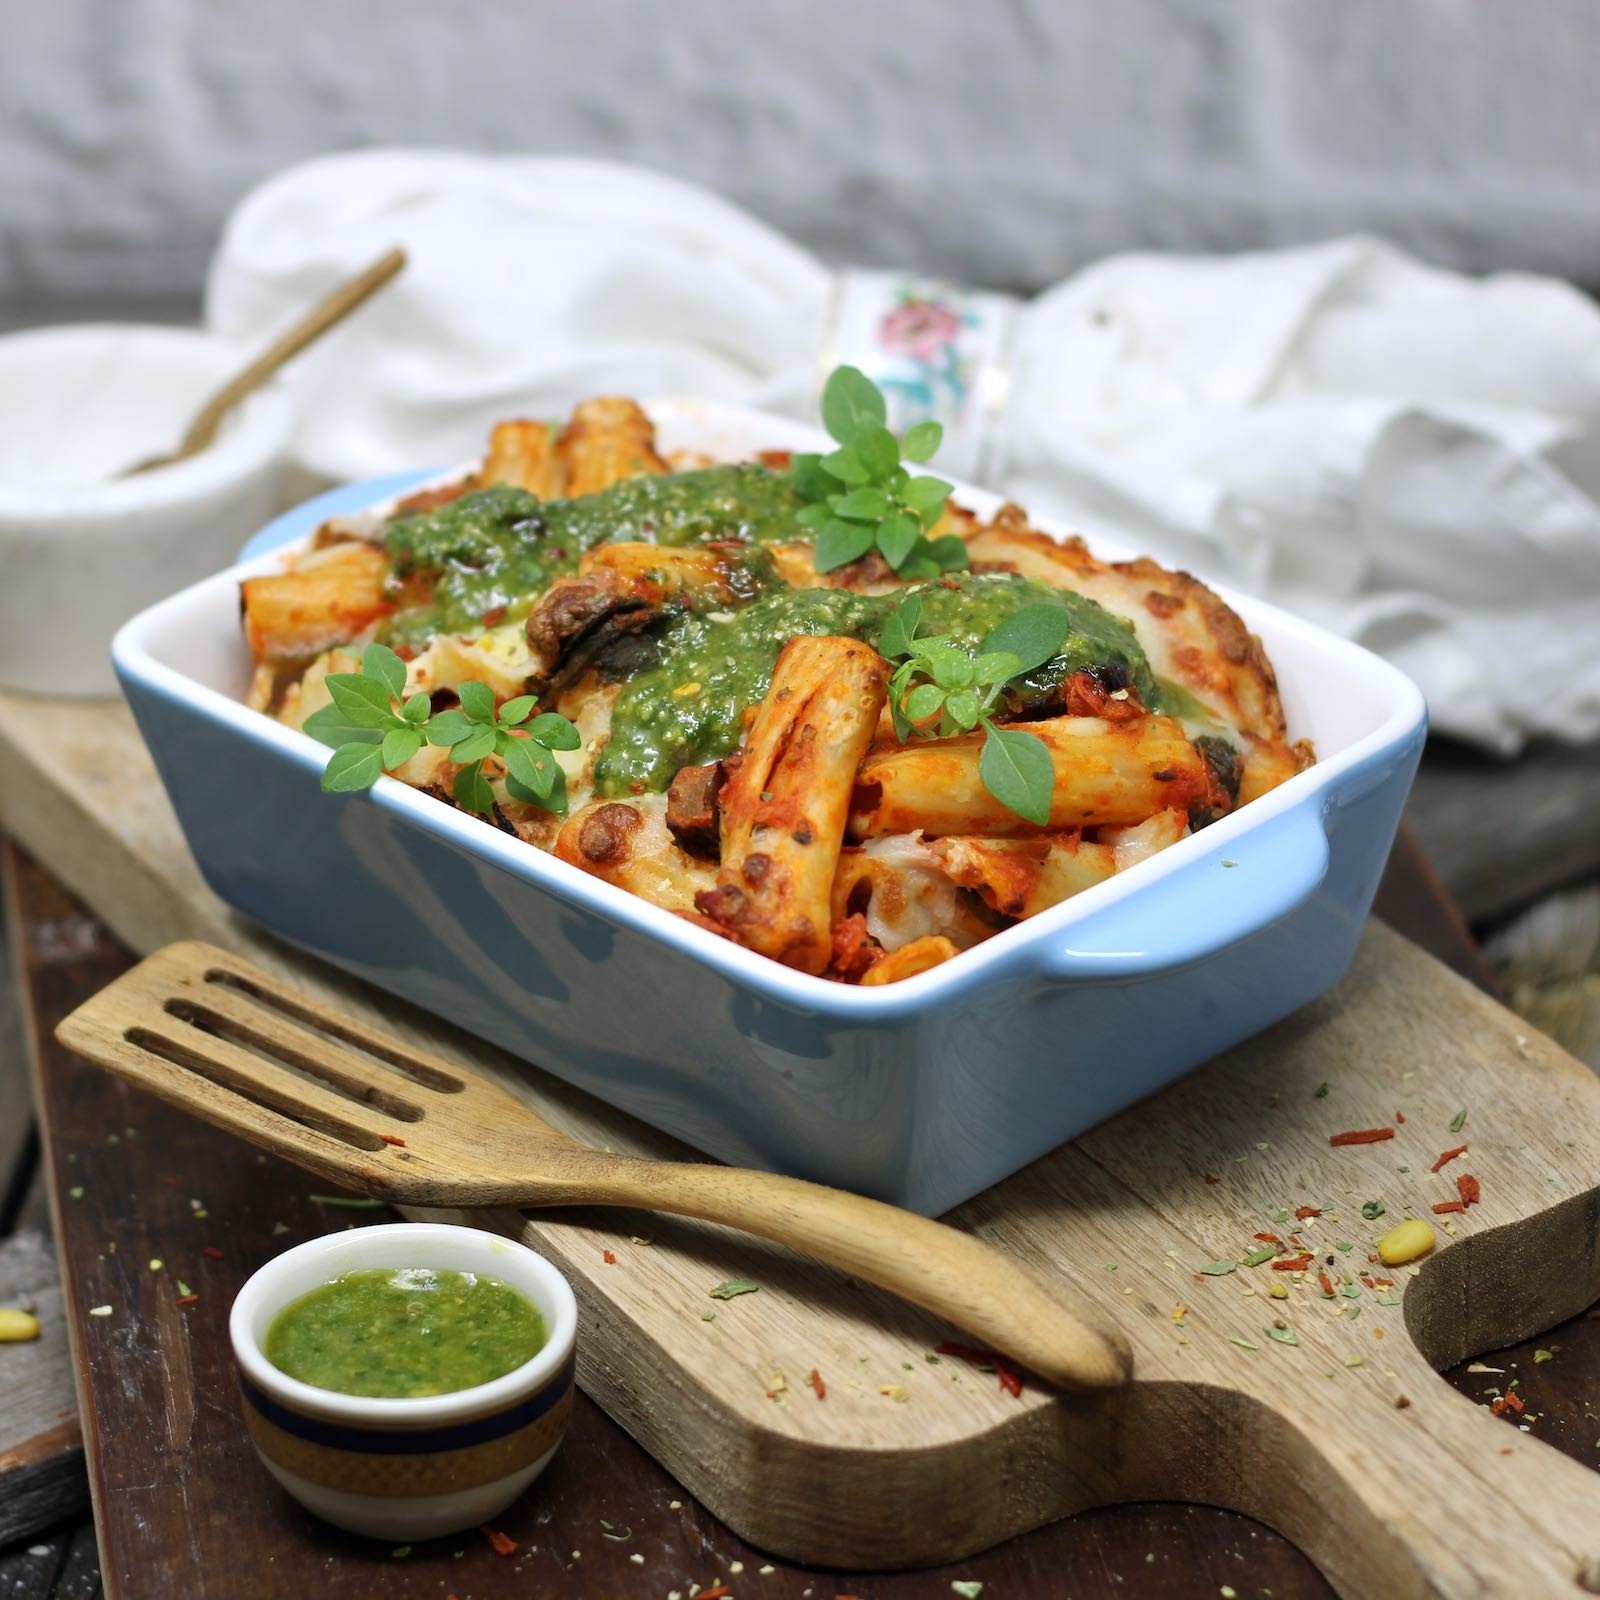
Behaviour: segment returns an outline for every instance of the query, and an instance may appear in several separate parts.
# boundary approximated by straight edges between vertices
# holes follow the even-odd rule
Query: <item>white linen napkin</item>
[[[1600,312],[1568,285],[1515,274],[1474,281],[1428,267],[1373,239],[1221,257],[1121,256],[1087,268],[1026,303],[895,273],[836,272],[738,208],[692,185],[605,161],[384,150],[323,158],[283,172],[247,196],[229,220],[209,275],[206,318],[224,336],[259,341],[396,242],[412,259],[396,283],[296,366],[300,461],[326,477],[348,478],[465,458],[506,414],[555,415],[590,393],[694,393],[812,416],[821,378],[835,360],[855,360],[887,388],[898,425],[931,413],[948,425],[942,463],[1096,535],[1113,534],[1161,559],[1275,600],[1382,652],[1422,684],[1435,727],[1507,755],[1538,734],[1574,741],[1600,737]]]

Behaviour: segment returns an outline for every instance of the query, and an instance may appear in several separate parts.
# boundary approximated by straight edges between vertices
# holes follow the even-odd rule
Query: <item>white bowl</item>
[[[230,1331],[247,1425],[263,1464],[289,1493],[314,1514],[346,1530],[395,1541],[421,1540],[476,1526],[502,1513],[544,1469],[562,1441],[571,1407],[577,1322],[576,1303],[565,1277],[541,1255],[498,1234],[454,1225],[401,1223],[354,1229],[298,1245],[265,1264],[242,1287],[230,1313]],[[416,1399],[386,1399],[341,1394],[289,1377],[266,1358],[262,1345],[273,1320],[291,1301],[347,1271],[422,1267],[494,1276],[528,1297],[543,1318],[548,1341],[531,1360],[485,1385]]]
[[[131,325],[90,324],[32,330],[0,337],[0,661],[0,686],[69,696],[116,694],[108,653],[111,637],[123,621],[163,595],[229,563],[241,540],[277,509],[281,471],[292,424],[292,409],[285,392],[269,387],[248,398],[228,417],[213,445],[188,461],[126,479],[115,474],[151,455],[175,448],[201,404],[247,362],[248,352],[196,330]]]

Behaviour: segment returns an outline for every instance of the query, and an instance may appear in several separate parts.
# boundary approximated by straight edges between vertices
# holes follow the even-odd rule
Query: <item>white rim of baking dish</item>
[[[569,902],[675,947],[769,1000],[803,1013],[827,1012],[865,1025],[894,1023],[935,1000],[948,1001],[1029,959],[1033,972],[1061,981],[1127,978],[1193,964],[1277,921],[1313,892],[1327,871],[1328,849],[1323,812],[1326,797],[1371,764],[1421,742],[1427,724],[1423,694],[1406,675],[1364,648],[1271,604],[1220,585],[1211,585],[1255,632],[1264,624],[1322,653],[1339,672],[1389,710],[1374,728],[1248,805],[1126,870],[914,977],[878,987],[850,986],[800,972],[742,947],[385,775],[366,795],[341,798],[375,804]],[[316,780],[327,760],[327,747],[164,663],[149,642],[183,610],[224,597],[232,614],[241,579],[276,571],[295,545],[251,557],[166,599],[130,620],[116,635],[111,653],[119,673],[281,752]],[[1176,872],[1210,859],[1225,869],[1239,866],[1247,836],[1294,814],[1298,838],[1272,880],[1254,889],[1248,873],[1230,869],[1217,885],[1222,916],[1175,951],[1074,948],[1070,931]],[[822,434],[806,425],[746,408],[669,397],[646,405],[654,421],[746,436],[755,428],[774,450],[826,447]],[[983,517],[1000,507],[1004,497],[958,481],[952,497]],[[1114,539],[1095,539],[1096,553],[1124,560],[1135,554]],[[404,492],[454,480],[474,464],[443,471]],[[361,516],[385,516],[397,497],[374,502]],[[1032,524],[1058,537],[1067,532],[1044,516]],[[1251,909],[1252,889],[1269,905],[1264,913]]]

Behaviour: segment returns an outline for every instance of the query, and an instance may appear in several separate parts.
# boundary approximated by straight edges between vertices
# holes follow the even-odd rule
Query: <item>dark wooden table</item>
[[[982,1582],[985,1600],[1067,1594],[1081,1600],[1147,1595],[1202,1600],[1228,1594],[1307,1600],[1333,1592],[1296,1549],[1265,1527],[1223,1510],[1179,1505],[1118,1506],[1075,1517],[948,1568],[910,1574],[839,1574],[768,1561],[701,1509],[616,1425],[580,1395],[567,1444],[543,1479],[499,1524],[519,1550],[500,1558],[476,1532],[400,1551],[330,1531],[299,1510],[259,1469],[237,1414],[224,1326],[236,1287],[266,1257],[303,1239],[388,1214],[331,1210],[310,1202],[308,1178],[162,1106],[65,1055],[50,1037],[55,1021],[129,964],[129,956],[42,872],[7,852],[8,909],[47,1134],[44,1164],[51,1182],[59,1244],[91,1298],[119,1308],[103,1327],[82,1420],[107,1569],[102,1579],[92,1524],[83,1517],[0,1555],[0,1600],[199,1597],[414,1596],[672,1596],[726,1584],[737,1600],[897,1600],[950,1595],[953,1579]],[[1553,1359],[1534,1361],[1534,1343],[1488,1358],[1519,1376],[1536,1434],[1583,1461],[1600,1464],[1600,1322],[1593,1313],[1535,1341]],[[1463,925],[1408,842],[1391,865],[1380,904],[1388,920],[1481,983],[1491,983]],[[1461,1368],[1448,1379],[1475,1397],[1506,1378]],[[174,1307],[179,1277],[200,1296],[189,1308]]]

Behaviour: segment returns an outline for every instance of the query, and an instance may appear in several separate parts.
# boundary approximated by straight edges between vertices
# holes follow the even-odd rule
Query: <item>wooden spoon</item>
[[[931,1310],[1053,1383],[1080,1390],[1114,1389],[1131,1376],[1131,1352],[1118,1331],[1096,1325],[1069,1303],[1064,1287],[967,1233],[874,1200],[786,1177],[716,1165],[659,1161],[595,1151],[562,1134],[507,1090],[331,1011],[235,956],[205,943],[168,945],[121,977],[61,1022],[56,1037],[82,1057],[207,1120],[327,1178],[395,1203],[439,1207],[618,1205],[674,1213],[728,1225],[792,1247]]]
[[[211,397],[199,411],[176,450],[146,458],[118,474],[123,478],[173,464],[210,447],[225,416],[233,407],[273,376],[282,366],[347,317],[406,266],[405,252],[396,247],[361,273],[339,285],[250,364]]]

